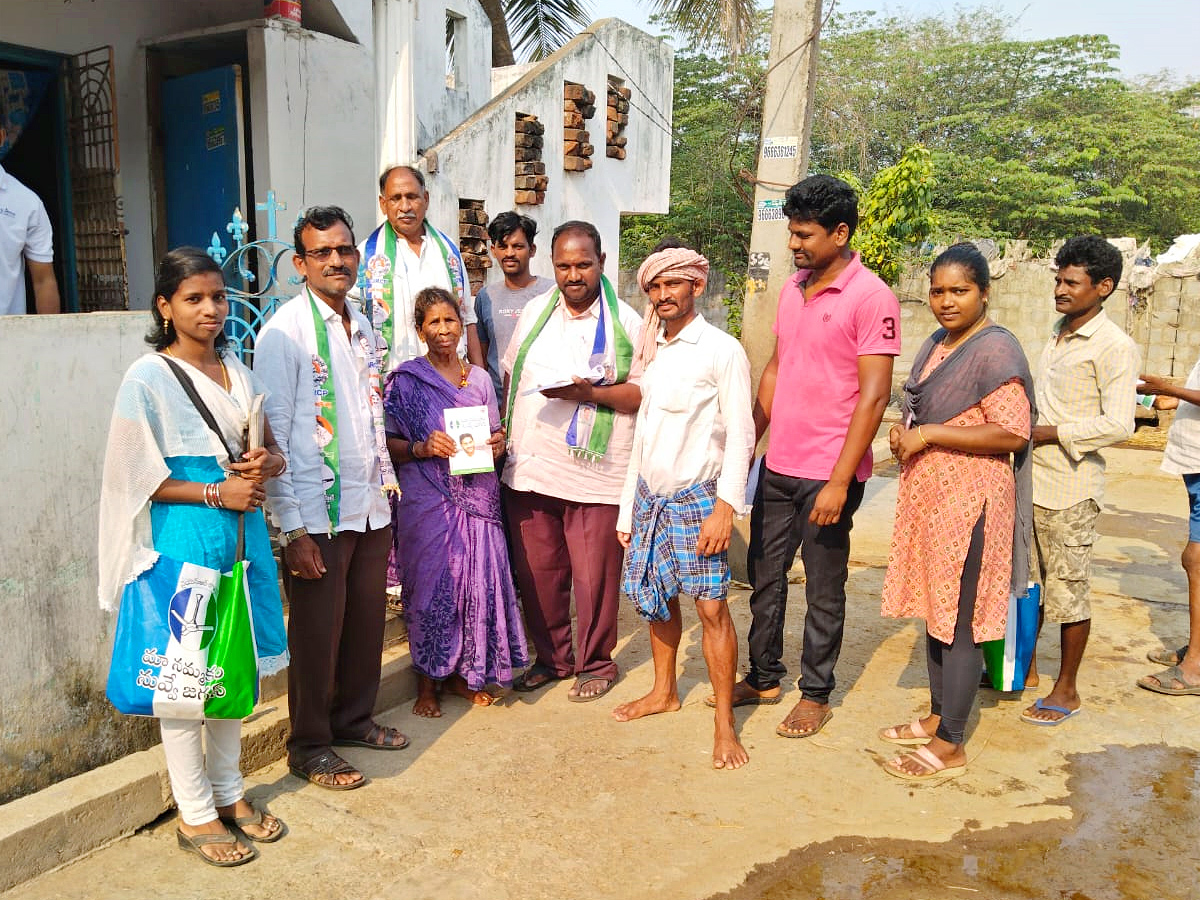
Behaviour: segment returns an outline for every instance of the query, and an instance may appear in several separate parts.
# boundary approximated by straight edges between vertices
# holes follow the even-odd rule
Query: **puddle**
[[[1159,745],[1144,745],[1069,756],[1069,796],[1063,801],[1074,813],[1069,819],[980,830],[969,821],[948,843],[845,837],[798,849],[774,862],[757,866],[739,888],[709,900],[1036,900],[1196,900],[1200,895],[1200,843],[1195,838],[1200,819],[1200,755],[1191,750]],[[972,800],[964,794],[964,814]]]

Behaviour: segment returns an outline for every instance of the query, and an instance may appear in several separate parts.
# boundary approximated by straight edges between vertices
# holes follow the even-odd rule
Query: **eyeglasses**
[[[335,247],[324,247],[305,251],[305,256],[319,262],[323,262],[329,259],[335,251],[342,258],[347,258],[357,254],[357,248],[348,244]]]

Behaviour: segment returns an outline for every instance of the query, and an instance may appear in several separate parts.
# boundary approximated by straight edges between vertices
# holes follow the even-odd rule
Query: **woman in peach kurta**
[[[981,642],[1004,637],[1009,595],[1027,570],[1031,501],[1028,448],[1033,400],[1028,364],[1014,336],[987,318],[988,263],[972,244],[959,244],[940,255],[931,268],[930,307],[942,327],[929,338],[918,353],[905,392],[903,423],[892,427],[889,443],[902,464],[893,537],[881,608],[885,616],[922,618],[926,621],[931,713],[913,722],[880,730],[880,737],[893,743],[922,746],[885,764],[887,773],[912,780],[962,772],[966,762],[964,730],[977,693],[982,663]]]

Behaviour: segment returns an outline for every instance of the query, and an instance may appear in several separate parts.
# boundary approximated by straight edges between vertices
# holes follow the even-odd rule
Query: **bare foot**
[[[777,728],[776,733],[783,737],[794,738],[802,738],[812,736],[818,733],[833,715],[829,705],[805,699],[801,699]]]
[[[211,859],[222,862],[238,860],[252,855],[254,851],[243,844],[218,819],[201,825],[193,826],[181,822],[178,829],[187,837],[192,837],[203,834],[224,835],[230,836],[228,842],[221,842],[202,845],[199,849],[202,854]]]
[[[1040,678],[1036,672],[1032,672],[1026,677],[1024,685],[1026,689],[1036,687],[1040,684]]]
[[[437,718],[442,716],[438,694],[438,683],[424,675],[418,675],[418,696],[413,707],[413,713],[418,716],[428,718]]]
[[[472,690],[461,676],[455,675],[447,679],[443,686],[455,694],[466,699],[474,705],[481,706],[490,706],[496,699],[483,690]]]
[[[611,715],[618,721],[629,721],[651,715],[677,711],[682,708],[676,692],[666,696],[658,696],[652,693],[644,696],[634,701],[622,704],[613,709]]]
[[[263,811],[261,823],[255,824],[247,824],[238,826],[250,839],[269,841],[282,830],[282,822],[276,817]],[[257,810],[243,797],[231,805],[217,807],[219,819],[235,819],[254,816]]]
[[[737,737],[732,724],[728,723],[725,727],[717,726],[714,740],[713,759],[713,769],[737,769],[749,762],[749,755]]]

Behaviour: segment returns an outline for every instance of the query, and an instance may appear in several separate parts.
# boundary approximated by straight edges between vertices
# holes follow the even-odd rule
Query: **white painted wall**
[[[289,243],[292,226],[299,212],[309,205],[339,205],[350,213],[360,237],[372,229],[378,209],[374,172],[376,167],[375,72],[371,51],[367,47],[267,21],[248,34],[255,183],[260,202],[271,188],[279,201],[287,203],[287,210],[278,214],[279,236]],[[266,213],[258,213],[258,234],[266,235]]]
[[[548,242],[552,228],[572,218],[590,221],[598,227],[607,256],[606,271],[615,282],[619,264],[619,234],[621,213],[659,213],[668,211],[671,146],[669,127],[672,111],[673,53],[668,44],[614,18],[598,22],[547,60],[525,72],[492,101],[433,147],[438,159],[438,171],[430,176],[431,220],[446,232],[456,233],[459,198],[483,199],[489,216],[514,208],[515,113],[535,114],[545,126],[543,157],[550,178],[544,204],[517,207],[539,224],[539,251],[531,267],[537,274],[552,275]],[[562,169],[563,81],[579,82],[597,94],[597,113],[587,124],[596,151],[592,170],[568,173]],[[605,157],[605,101],[609,73],[624,80],[633,93],[626,134],[628,141],[626,160]],[[491,281],[502,277],[495,266],[488,270]]]
[[[0,631],[0,798],[16,789],[43,786],[129,752],[132,733],[147,729],[116,715],[103,696],[115,617],[99,609],[96,597],[97,513],[104,450],[116,391],[127,366],[149,348],[142,341],[151,317],[144,312],[0,317],[0,345],[5,346],[5,372],[0,397],[4,410],[0,505],[0,620],[9,624]]]

